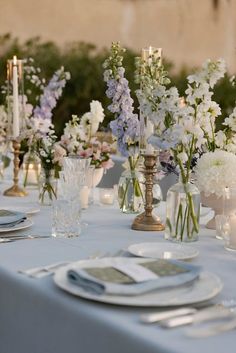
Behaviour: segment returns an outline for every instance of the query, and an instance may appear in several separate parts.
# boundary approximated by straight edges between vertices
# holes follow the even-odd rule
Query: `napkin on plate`
[[[0,209],[0,228],[11,227],[12,227],[26,219],[26,215],[25,214],[21,212],[13,211],[8,210]]]
[[[140,295],[151,291],[172,288],[188,283],[196,279],[199,275],[200,271],[200,267],[187,264],[177,261],[163,260],[161,259],[142,262],[117,261],[113,260],[103,267],[89,267],[69,269],[67,275],[70,282],[80,287],[86,291],[96,295],[122,295],[131,296]]]

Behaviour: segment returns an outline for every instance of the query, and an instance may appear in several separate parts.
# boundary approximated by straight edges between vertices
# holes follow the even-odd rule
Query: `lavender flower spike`
[[[52,110],[55,108],[57,101],[60,97],[62,93],[62,91],[66,84],[66,81],[70,79],[70,74],[69,72],[65,72],[63,67],[60,67],[62,68],[57,71],[56,71],[49,83],[45,88],[43,93],[40,98],[40,104],[34,110],[34,117],[37,118],[46,119],[50,119],[51,121],[52,115]]]

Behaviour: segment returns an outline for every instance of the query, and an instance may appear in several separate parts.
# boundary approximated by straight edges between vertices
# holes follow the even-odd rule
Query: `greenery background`
[[[13,37],[9,34],[0,35],[0,85],[2,85],[6,79],[6,60],[16,55],[20,58],[27,58],[32,57],[35,61],[35,66],[40,67],[42,71],[42,76],[49,80],[55,71],[62,66],[71,73],[71,79],[65,87],[63,95],[54,111],[53,120],[57,134],[61,134],[66,123],[70,118],[72,114],[82,114],[89,110],[89,104],[92,99],[100,101],[105,109],[106,118],[103,124],[103,130],[107,129],[109,121],[113,118],[106,108],[109,102],[105,94],[106,87],[103,81],[103,71],[102,64],[109,53],[107,48],[98,50],[95,45],[87,43],[77,42],[69,43],[63,47],[59,47],[55,43],[42,41],[39,37],[33,38],[21,43],[18,38]],[[219,123],[218,127],[220,128],[220,123],[232,110],[235,105],[236,95],[236,87],[232,87],[228,74],[215,88],[214,98],[220,105],[222,109],[222,118]],[[179,90],[182,96],[186,88],[186,77],[191,71],[183,67],[176,75],[174,65],[167,59],[164,63],[169,73],[172,82]],[[137,87],[134,82],[134,57],[140,54],[129,49],[125,52],[124,65],[126,69],[126,76],[130,83],[130,87],[133,94]],[[0,95],[0,104],[3,103],[4,96]],[[134,94],[135,107],[137,110],[137,102]],[[27,88],[27,82],[25,81],[26,86],[25,91]]]

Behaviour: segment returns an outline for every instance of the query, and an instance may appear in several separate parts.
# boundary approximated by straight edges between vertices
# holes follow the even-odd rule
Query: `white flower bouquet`
[[[96,134],[100,124],[104,119],[104,111],[102,106],[99,101],[92,101],[90,104],[90,111],[84,114],[81,118],[76,115],[73,115],[71,120],[67,123],[65,128],[64,133],[61,137],[60,144],[67,150],[68,154],[78,155],[83,158],[91,158],[91,165],[94,165],[96,169],[102,167],[106,169],[112,168],[114,164],[110,157],[111,147],[107,142],[101,142],[97,139]]]

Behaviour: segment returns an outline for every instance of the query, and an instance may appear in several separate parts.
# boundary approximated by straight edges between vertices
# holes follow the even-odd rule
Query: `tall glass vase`
[[[118,199],[120,210],[124,213],[139,213],[143,208],[144,204],[144,200],[143,185],[141,181],[143,177],[141,173],[137,169],[137,163],[139,162],[132,157],[129,157],[129,168],[124,171],[121,176],[118,185]]]
[[[180,242],[192,242],[198,240],[199,227],[200,207],[200,193],[197,187],[193,184],[188,181],[184,184],[181,180],[175,184],[168,190],[166,202],[166,223],[165,238],[169,240]]]

